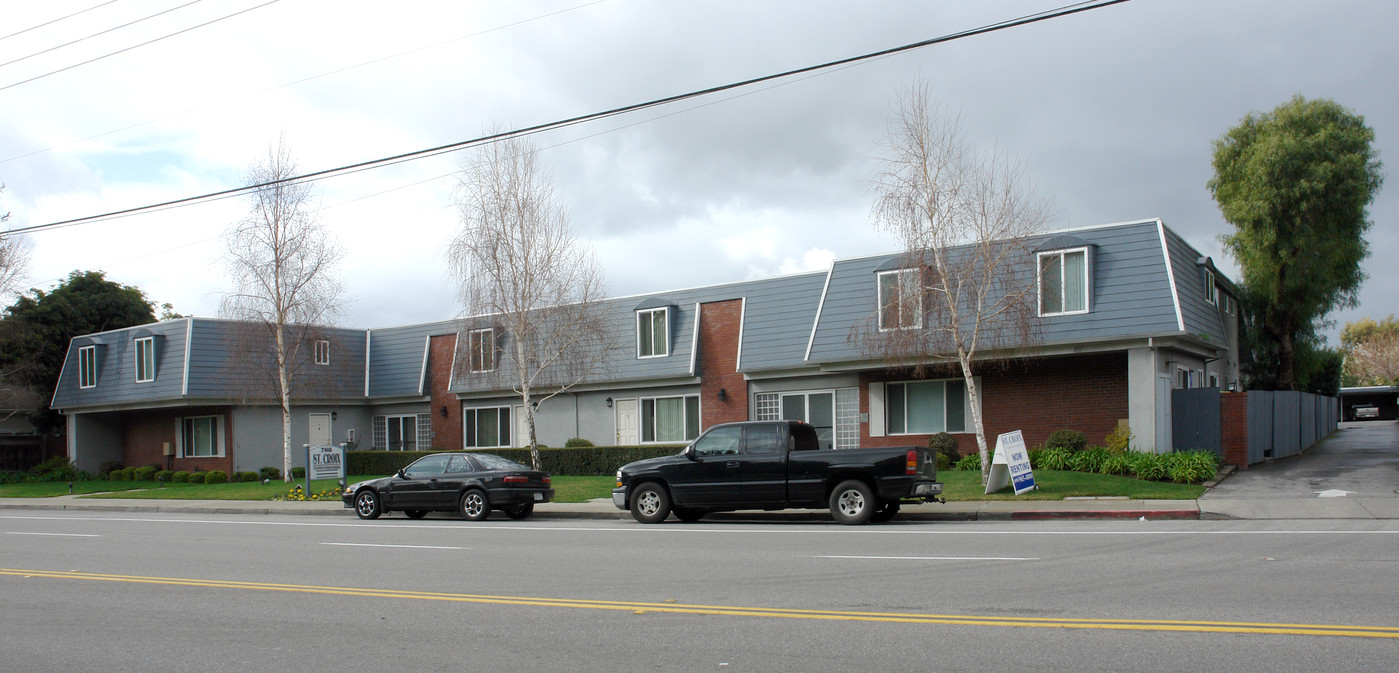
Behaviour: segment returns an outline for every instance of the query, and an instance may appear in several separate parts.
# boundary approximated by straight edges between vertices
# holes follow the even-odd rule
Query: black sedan
[[[467,521],[485,520],[493,509],[499,509],[513,519],[523,519],[531,515],[535,504],[550,501],[554,494],[549,474],[493,454],[473,453],[439,453],[423,457],[389,477],[355,483],[342,492],[342,502],[362,519],[374,519],[391,511],[401,511],[410,518],[422,518],[430,511],[458,511]]]

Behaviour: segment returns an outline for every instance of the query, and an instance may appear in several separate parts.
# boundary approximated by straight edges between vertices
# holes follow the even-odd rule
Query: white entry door
[[[615,401],[616,421],[616,446],[636,446],[639,442],[638,403],[637,399],[624,399]]]
[[[330,414],[309,414],[309,444],[313,447],[325,445],[330,445],[332,442],[332,419]]]

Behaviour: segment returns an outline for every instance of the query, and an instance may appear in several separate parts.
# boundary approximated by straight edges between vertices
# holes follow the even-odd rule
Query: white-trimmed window
[[[470,371],[475,372],[488,372],[496,369],[496,350],[493,328],[484,328],[469,331],[468,336],[468,343]]]
[[[137,383],[155,381],[155,350],[153,336],[134,339],[135,361],[135,379]]]
[[[923,316],[920,287],[916,269],[902,269],[878,273],[879,329],[882,331],[904,329],[914,329],[922,327]]]
[[[79,358],[79,388],[91,388],[96,386],[97,382],[96,351],[96,346],[84,346],[79,348],[78,352]]]
[[[200,416],[181,418],[179,455],[183,458],[208,457],[222,457],[224,453],[224,444],[221,430],[222,422],[220,416]]]
[[[474,408],[464,410],[465,446],[471,448],[499,448],[512,446],[511,437],[511,410],[508,406],[496,408]]]
[[[669,397],[641,398],[640,403],[641,442],[646,443],[677,443],[689,441],[698,437],[700,433],[699,397],[694,395]]]
[[[669,336],[669,311],[667,307],[637,311],[637,348],[638,358],[661,357],[668,355]]]
[[[1046,316],[1084,313],[1089,311],[1088,282],[1089,273],[1087,248],[1038,253],[1039,315]]]
[[[1215,276],[1213,272],[1208,269],[1204,269],[1204,296],[1206,301],[1211,304],[1216,304],[1217,300],[1217,296],[1215,280]]]
[[[314,348],[314,360],[316,365],[330,365],[330,342],[327,340],[316,340]]]
[[[891,435],[912,434],[931,434],[941,432],[958,433],[967,432],[966,395],[965,381],[958,379],[888,383],[885,387],[885,407],[887,432]]]
[[[1230,294],[1222,294],[1221,296],[1225,313],[1229,315],[1234,315],[1237,310],[1237,302]]]

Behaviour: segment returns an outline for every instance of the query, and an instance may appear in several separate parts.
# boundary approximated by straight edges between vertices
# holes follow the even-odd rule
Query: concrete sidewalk
[[[981,521],[1070,519],[1224,520],[1315,519],[1399,519],[1399,498],[1308,498],[1166,500],[1078,499],[1059,501],[973,501],[905,506],[899,514],[898,521]],[[259,501],[224,501],[92,498],[73,496],[46,498],[0,498],[0,510],[20,510],[88,512],[313,515],[352,517],[354,513],[337,502]],[[617,510],[607,498],[584,503],[548,503],[536,506],[534,518],[540,520],[563,519],[631,520],[629,513]],[[790,510],[778,512],[750,512],[718,513],[707,516],[705,521],[830,521],[829,513],[823,510]],[[450,514],[433,514],[434,518]]]

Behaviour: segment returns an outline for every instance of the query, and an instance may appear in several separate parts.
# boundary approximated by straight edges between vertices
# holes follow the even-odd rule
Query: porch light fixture
[[[727,401],[728,397],[726,390],[727,389],[721,388],[717,396],[719,401]]]
[[[439,412],[440,416],[447,417],[448,413],[447,407],[444,405],[440,407]]]
[[[606,405],[609,409],[613,407],[613,400],[611,397],[607,397],[605,401]]]

